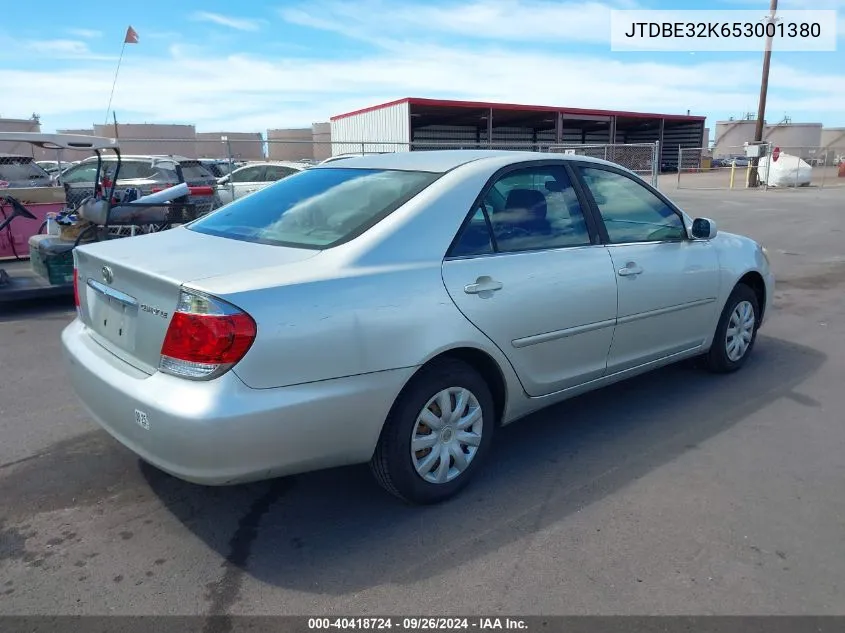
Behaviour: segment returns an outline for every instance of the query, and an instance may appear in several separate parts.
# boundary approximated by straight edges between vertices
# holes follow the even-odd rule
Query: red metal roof
[[[333,121],[407,102],[409,105],[432,106],[473,109],[484,108],[529,112],[559,112],[564,114],[597,116],[606,116],[611,115],[620,117],[696,121],[706,121],[706,116],[668,114],[648,113],[624,111],[545,106],[503,103],[429,99],[422,98],[408,97],[337,115],[329,119]]]

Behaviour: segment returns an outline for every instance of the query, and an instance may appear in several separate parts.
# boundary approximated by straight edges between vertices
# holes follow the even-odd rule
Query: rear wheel
[[[480,466],[489,448],[495,426],[495,409],[489,387],[479,373],[462,361],[447,359],[423,368],[401,394],[388,417],[371,463],[373,473],[382,487],[405,501],[422,504],[436,503],[452,497],[466,485]]]
[[[705,358],[708,368],[715,373],[729,373],[737,370],[745,363],[755,344],[759,320],[759,306],[756,294],[751,288],[743,284],[737,284],[725,305],[710,349]]]

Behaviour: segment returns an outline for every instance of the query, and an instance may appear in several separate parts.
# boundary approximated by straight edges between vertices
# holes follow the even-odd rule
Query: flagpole
[[[108,125],[108,115],[111,109],[111,106],[119,71],[125,49],[127,42],[127,38],[125,37],[121,50],[115,73],[105,117],[104,125]]]

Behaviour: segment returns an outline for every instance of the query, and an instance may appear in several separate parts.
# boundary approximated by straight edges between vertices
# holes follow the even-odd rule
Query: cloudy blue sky
[[[765,14],[769,0],[611,0],[329,0],[241,2],[230,0],[146,0],[141,3],[40,1],[36,10],[22,1],[4,5],[0,29],[0,116],[24,118],[38,112],[44,131],[103,123],[116,63],[127,25],[133,25],[141,41],[126,48],[113,105],[121,122],[195,123],[199,131],[263,131],[269,128],[308,125],[332,115],[405,96],[500,101],[532,104],[704,114],[712,127],[714,120],[756,111],[761,65],[760,53],[613,53],[609,44],[609,8],[754,8]],[[845,127],[845,0],[781,0],[780,9],[838,8],[838,52],[819,53],[774,53],[767,120],[815,121]]]

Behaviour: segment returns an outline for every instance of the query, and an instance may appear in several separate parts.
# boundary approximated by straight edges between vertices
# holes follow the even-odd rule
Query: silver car
[[[700,357],[713,372],[733,372],[746,362],[775,291],[765,249],[746,237],[718,231],[712,219],[692,219],[635,174],[610,163],[577,155],[483,151],[406,152],[348,159],[295,174],[182,227],[160,233],[75,248],[78,316],[61,334],[73,386],[95,420],[142,459],[184,480],[218,486],[368,461],[385,489],[410,502],[433,503],[455,495],[484,464],[497,428],[564,399],[689,357]]]
[[[309,168],[310,164],[299,162],[258,162],[247,164],[235,169],[230,173],[217,180],[217,193],[222,205],[264,188],[281,179],[292,175]]]

